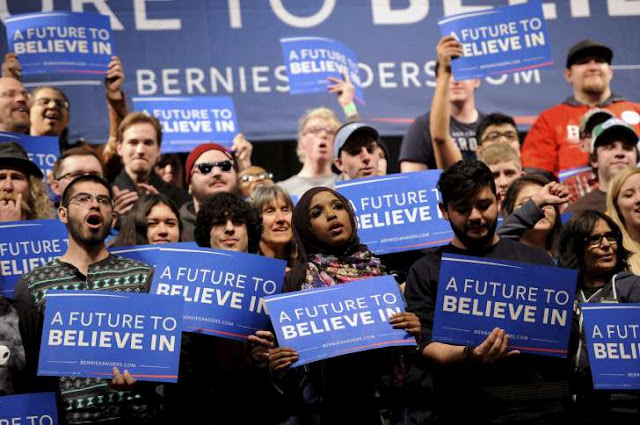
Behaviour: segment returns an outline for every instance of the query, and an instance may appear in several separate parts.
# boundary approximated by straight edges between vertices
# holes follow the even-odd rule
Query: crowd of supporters
[[[450,64],[463,50],[456,38],[445,35],[437,45],[436,84],[429,111],[415,119],[403,140],[398,161],[402,173],[440,168],[441,211],[455,233],[451,243],[435,249],[377,257],[360,241],[355,214],[348,200],[335,190],[335,182],[386,175],[390,154],[377,129],[359,114],[354,103],[355,89],[348,77],[328,81],[329,91],[336,94],[344,124],[329,106],[306,110],[300,117],[296,150],[302,169],[285,180],[276,183],[268,164],[252,165],[252,144],[240,133],[230,149],[214,143],[204,143],[183,156],[162,153],[162,126],[156,118],[127,110],[122,63],[114,56],[105,78],[110,130],[103,146],[68,140],[70,102],[60,89],[42,86],[28,92],[21,82],[18,57],[6,54],[0,80],[0,131],[59,138],[61,153],[49,175],[45,177],[18,142],[0,143],[0,222],[58,218],[68,228],[69,244],[64,255],[21,276],[13,299],[0,298],[0,346],[10,347],[11,361],[0,364],[0,395],[46,391],[56,392],[62,423],[148,424],[163,423],[365,424],[504,423],[543,424],[594,423],[608,420],[617,423],[638,423],[638,399],[635,395],[593,390],[579,305],[585,302],[640,303],[640,202],[640,172],[637,167],[640,105],[611,92],[613,50],[590,39],[575,44],[567,54],[565,76],[572,94],[556,106],[541,112],[523,141],[509,111],[479,111],[474,103],[480,80],[456,81]],[[390,317],[391,325],[416,337],[418,349],[375,349],[295,367],[298,352],[278,343],[271,328],[258,331],[244,343],[195,333],[183,334],[178,384],[139,383],[127,370],[113,369],[113,379],[38,377],[37,369],[46,290],[61,289],[148,292],[154,267],[109,253],[108,247],[181,242],[286,260],[288,267],[283,291],[304,291],[387,274],[393,274],[405,296],[408,311]],[[508,334],[498,326],[477,346],[456,346],[431,340],[441,258],[443,252],[577,269],[579,278],[569,356],[565,359],[526,354],[510,349]],[[559,172],[589,165],[590,169],[559,182]],[[563,224],[562,214],[572,214]]]

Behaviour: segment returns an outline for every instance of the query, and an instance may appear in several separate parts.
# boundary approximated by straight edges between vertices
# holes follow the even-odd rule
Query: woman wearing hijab
[[[379,403],[375,396],[384,367],[392,367],[391,350],[374,350],[342,356],[313,363],[302,368],[288,369],[298,358],[298,353],[292,349],[283,347],[273,349],[269,356],[270,366],[276,381],[285,394],[294,396],[292,401],[298,408],[294,415],[301,424],[310,421],[322,424],[356,423],[361,424],[380,424]],[[306,192],[296,206],[293,216],[294,240],[298,249],[298,255],[286,282],[285,291],[309,290],[331,286],[386,274],[379,260],[359,241],[355,216],[347,199],[338,193],[326,187],[316,187]],[[391,316],[390,323],[397,329],[403,329],[415,336],[419,336],[420,326],[418,318],[413,313],[405,312]]]

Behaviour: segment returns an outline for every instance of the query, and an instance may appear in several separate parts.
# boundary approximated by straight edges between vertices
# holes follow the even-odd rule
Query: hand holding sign
[[[348,73],[343,71],[343,79],[331,76],[327,77],[327,80],[331,83],[327,88],[330,93],[338,94],[338,101],[342,108],[344,108],[353,103],[355,96],[355,88]]]
[[[453,35],[448,35],[441,38],[436,48],[437,58],[439,64],[440,70],[451,74],[451,60],[463,55],[462,45]]]
[[[131,389],[131,387],[137,383],[137,380],[130,374],[128,370],[125,369],[123,373],[120,373],[120,371],[117,367],[113,367],[113,373],[114,377],[111,382],[111,388],[116,389]]]
[[[271,349],[275,348],[275,338],[272,332],[268,331],[258,331],[253,335],[249,335],[247,339],[251,347],[251,358],[256,362],[261,362],[269,359],[269,353]]]
[[[419,320],[415,313],[409,312],[400,312],[402,313],[397,313],[390,317],[389,323],[392,324],[394,329],[404,329],[406,332],[415,337],[418,342],[419,342],[421,331],[421,325]]]
[[[518,355],[520,352],[516,350],[508,352],[509,336],[505,333],[504,329],[494,328],[487,338],[479,345],[475,347],[469,347],[469,355],[472,360],[476,360],[483,363],[490,364],[494,363],[498,360],[506,356]]]
[[[124,97],[122,90],[125,77],[121,61],[118,56],[113,56],[108,66],[107,72],[105,76],[106,95],[109,100],[122,100]]]
[[[298,353],[295,349],[284,347],[279,347],[272,350],[269,354],[269,365],[272,371],[277,372],[282,372],[289,368],[293,363],[298,361],[299,357]]]

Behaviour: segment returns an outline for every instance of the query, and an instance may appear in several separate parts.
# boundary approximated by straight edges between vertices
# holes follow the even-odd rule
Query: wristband
[[[356,105],[352,102],[342,108],[346,116],[350,116],[355,114],[357,113],[357,109]]]
[[[476,357],[474,356],[473,351],[475,348],[475,346],[465,346],[463,350],[464,359],[466,362],[473,363],[476,361]]]

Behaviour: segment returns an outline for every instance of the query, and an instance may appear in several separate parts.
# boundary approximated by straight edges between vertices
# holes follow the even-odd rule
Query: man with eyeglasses
[[[160,123],[156,118],[140,112],[128,114],[119,126],[117,134],[117,154],[122,158],[123,168],[117,177],[113,180],[112,185],[115,196],[116,208],[119,213],[126,213],[131,209],[141,193],[160,193],[167,196],[179,207],[189,201],[189,197],[185,190],[168,184],[155,172],[154,168],[160,156],[162,137],[162,131]]]
[[[640,131],[640,104],[631,102],[619,95],[612,92],[610,86],[613,75],[612,64],[613,52],[611,48],[601,43],[591,40],[583,40],[570,48],[566,61],[565,79],[572,87],[572,95],[559,104],[542,112],[538,117],[525,138],[522,151],[522,163],[527,173],[535,172],[557,176],[559,172],[589,166],[589,151],[581,147],[579,123],[584,114],[590,109],[596,107],[606,109],[636,128],[636,132]],[[583,173],[575,174],[563,182],[572,192],[572,203],[584,194],[576,187],[579,181],[590,177],[591,173],[587,168]]]
[[[482,151],[492,144],[499,143],[506,143],[520,156],[520,144],[517,127],[514,119],[510,116],[500,113],[492,113],[483,118],[480,122],[476,133],[476,137],[478,141],[478,155],[482,155]]]
[[[41,86],[34,89],[30,97],[30,103],[31,111],[27,110],[29,117],[31,129],[28,122],[24,131],[14,131],[20,133],[28,132],[33,136],[58,136],[61,151],[68,149],[75,146],[88,145],[86,141],[81,140],[75,143],[69,143],[68,137],[69,109],[69,100],[60,89],[50,86]],[[109,137],[115,139],[115,134],[119,124],[126,115],[126,104],[122,87],[124,80],[124,73],[120,59],[114,55],[109,63],[105,78],[105,90],[109,115],[109,122],[110,126]],[[20,82],[21,76],[21,66],[15,53],[6,53],[1,68],[2,76],[12,80]]]
[[[257,166],[251,166],[241,171],[238,175],[238,186],[243,197],[248,198],[252,196],[254,190],[258,187],[266,185],[270,185],[274,183],[273,178],[273,174],[268,172],[264,168]]]
[[[24,392],[57,391],[65,408],[66,423],[73,424],[96,422],[103,422],[117,425],[135,423],[139,425],[152,423],[156,406],[153,386],[138,384],[128,372],[114,368],[114,380],[66,377],[54,378],[36,376],[42,333],[43,312],[46,304],[46,291],[55,289],[147,292],[152,279],[153,268],[147,264],[110,254],[106,249],[105,240],[116,219],[111,188],[99,177],[88,175],[79,177],[70,182],[63,193],[58,213],[59,218],[67,227],[69,236],[67,250],[62,256],[23,275],[17,284],[15,297],[20,318],[20,327],[27,358],[26,371],[20,385]]]
[[[92,175],[97,177],[104,178],[104,174],[100,160],[96,153],[90,150],[80,147],[76,147],[65,151],[59,156],[54,164],[52,171],[52,177],[49,182],[49,187],[54,194],[60,197],[68,185],[77,178],[86,175]]]
[[[192,200],[184,204],[180,209],[180,216],[183,226],[182,241],[194,241],[194,231],[197,215],[204,200],[215,193],[224,192],[238,194],[237,165],[231,152],[221,145],[213,143],[199,145],[191,152],[186,160],[185,173],[186,183]]]
[[[607,211],[606,197],[611,181],[623,170],[631,167],[635,167],[638,161],[638,135],[630,125],[617,118],[611,118],[603,123],[597,125],[593,128],[592,133],[590,164],[597,177],[598,187],[581,198],[576,202],[570,205],[566,212],[575,213],[587,210],[594,210],[603,213]]]
[[[13,78],[2,77],[0,80],[0,131],[19,133],[27,133],[30,124],[28,103],[29,99],[29,94],[21,82]]]

